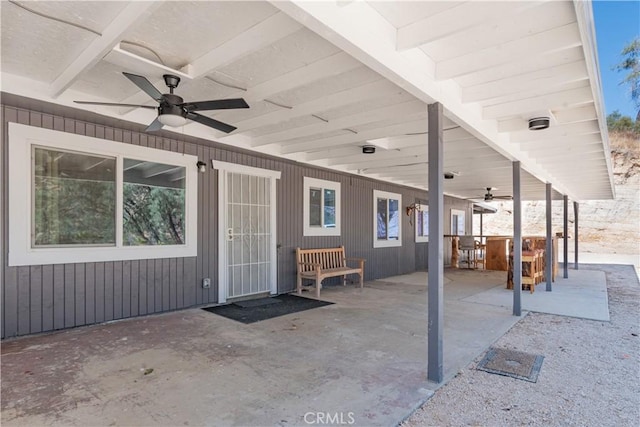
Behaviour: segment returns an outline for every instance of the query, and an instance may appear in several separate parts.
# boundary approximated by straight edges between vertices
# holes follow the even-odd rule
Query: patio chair
[[[459,249],[464,257],[460,262],[467,262],[467,268],[472,269],[476,266],[476,242],[473,236],[469,235],[464,235],[459,237]]]
[[[476,240],[475,243],[475,266],[476,270],[478,268],[478,264],[481,264],[483,269],[486,269],[486,244],[482,244],[481,242]]]

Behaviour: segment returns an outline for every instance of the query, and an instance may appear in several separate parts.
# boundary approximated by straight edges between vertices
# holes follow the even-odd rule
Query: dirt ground
[[[537,384],[476,370],[478,358],[442,388],[404,423],[404,427],[477,425],[486,426],[639,426],[640,421],[640,285],[632,265],[602,265],[590,264],[580,268],[606,271],[611,322],[603,322],[536,313],[530,313],[494,344],[494,346],[543,355],[544,359]]]

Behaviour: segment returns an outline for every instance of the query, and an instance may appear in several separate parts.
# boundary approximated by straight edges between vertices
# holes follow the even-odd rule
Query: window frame
[[[414,212],[415,238],[415,243],[423,243],[429,241],[429,235],[420,235],[418,225],[418,216],[423,212],[429,213],[429,208],[427,204],[416,203]],[[428,230],[428,219],[427,220],[427,232]],[[428,214],[427,217],[428,218]]]
[[[373,248],[398,247],[402,247],[402,194],[387,192],[379,190],[373,190],[373,236]],[[387,200],[387,227],[388,229],[389,215],[389,199],[398,201],[398,240],[388,239],[384,240],[378,239],[377,235],[377,200],[380,198]]]
[[[324,180],[305,176],[303,179],[303,236],[341,236],[341,182]],[[324,222],[324,190],[335,190],[335,227],[326,228],[323,226],[310,226],[310,197],[309,192],[312,188],[321,189],[321,221]]]
[[[186,257],[197,256],[197,179],[196,156],[151,148],[13,123],[9,123],[9,237],[9,266],[55,264]],[[115,245],[103,246],[92,245],[55,247],[32,247],[33,196],[32,151],[34,146],[43,148],[77,152],[81,154],[116,157],[116,238]],[[151,245],[129,246],[123,245],[123,183],[124,179],[123,158],[168,164],[185,168],[185,243],[181,245]]]

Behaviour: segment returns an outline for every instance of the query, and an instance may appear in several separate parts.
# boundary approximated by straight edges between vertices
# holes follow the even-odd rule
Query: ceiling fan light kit
[[[177,105],[175,105],[181,102],[172,103],[170,102],[162,102],[158,108],[158,120],[164,125],[172,127],[184,126],[187,123],[186,112],[183,108]],[[173,101],[181,100],[181,98],[175,95],[165,94],[165,99],[169,100],[174,97]]]

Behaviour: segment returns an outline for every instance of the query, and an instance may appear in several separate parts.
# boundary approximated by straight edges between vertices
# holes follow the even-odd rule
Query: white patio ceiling
[[[157,116],[153,110],[73,105],[74,100],[156,104],[120,73],[125,71],[146,76],[162,92],[166,92],[161,74],[181,72],[182,81],[175,92],[188,101],[237,97],[245,97],[251,109],[203,113],[239,128],[228,135],[195,123],[169,130],[303,162],[427,189],[426,104],[441,101],[445,109],[444,166],[457,177],[444,183],[445,193],[464,198],[480,197],[487,187],[496,187],[495,195],[511,195],[511,161],[520,160],[523,167],[522,192],[525,199],[544,199],[544,182],[551,182],[558,194],[566,194],[573,200],[614,198],[609,150],[601,98],[590,3],[565,1],[505,2],[403,1],[239,2],[1,2],[2,91],[75,107],[147,125]],[[527,130],[527,119],[542,115],[552,117],[551,128],[535,132]],[[374,155],[362,154],[361,147],[369,143],[378,147]]]

